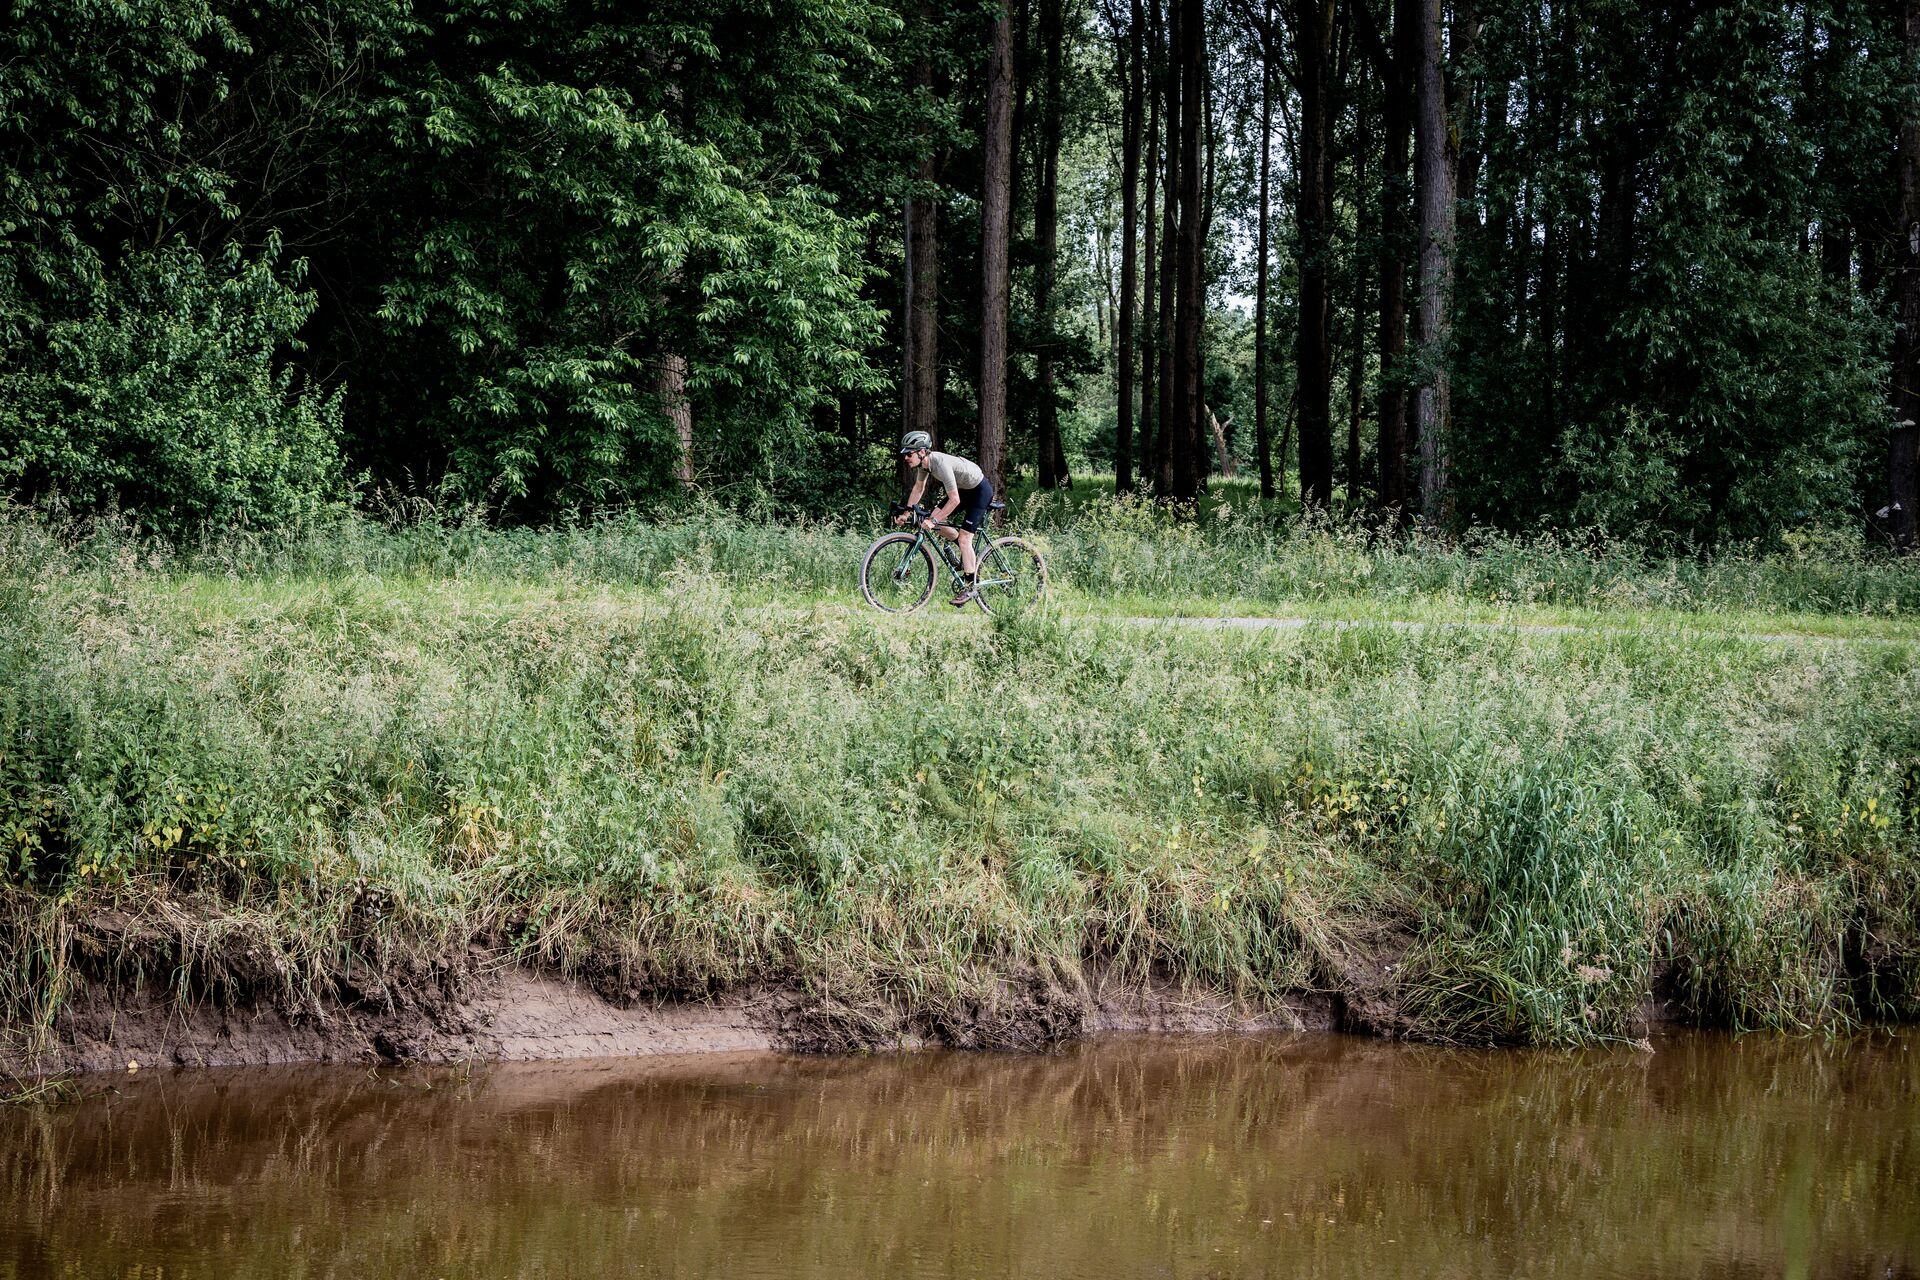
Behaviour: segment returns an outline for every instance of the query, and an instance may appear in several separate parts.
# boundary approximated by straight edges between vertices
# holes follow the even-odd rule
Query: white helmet
[[[929,432],[918,430],[906,432],[900,443],[899,454],[903,456],[919,450],[931,450],[932,440]]]

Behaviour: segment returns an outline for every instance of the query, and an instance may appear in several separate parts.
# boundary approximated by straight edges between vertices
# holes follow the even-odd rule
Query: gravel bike
[[[890,510],[895,515],[911,511],[914,518],[910,529],[881,535],[866,551],[860,567],[860,588],[865,599],[876,608],[893,613],[908,613],[921,608],[932,596],[939,578],[935,554],[946,566],[956,595],[965,588],[964,572],[957,545],[919,526],[927,512],[924,506],[894,506]],[[973,598],[985,612],[1016,609],[1040,599],[1047,587],[1046,567],[1038,549],[1020,537],[993,538],[984,526],[974,535],[978,576]],[[1004,510],[1005,503],[997,500],[990,505],[993,511]],[[953,522],[941,521],[936,527],[959,528]]]

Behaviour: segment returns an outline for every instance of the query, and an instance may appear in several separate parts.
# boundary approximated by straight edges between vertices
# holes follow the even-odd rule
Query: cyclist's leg
[[[960,590],[949,602],[956,606],[963,606],[975,597],[978,586],[978,571],[974,540],[988,511],[992,492],[990,484],[983,479],[981,485],[960,492],[960,504],[964,511],[957,533],[963,576],[963,584]]]
[[[989,517],[994,493],[991,481],[983,477],[981,483],[971,490],[962,490],[961,505],[964,509],[959,541],[964,570],[970,582],[977,578],[977,562],[974,547],[974,538]]]

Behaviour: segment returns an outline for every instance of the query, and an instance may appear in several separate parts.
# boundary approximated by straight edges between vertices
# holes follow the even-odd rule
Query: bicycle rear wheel
[[[867,551],[860,569],[860,588],[865,599],[876,608],[893,613],[909,613],[923,606],[932,595],[936,579],[936,570],[930,550],[911,533],[895,533],[880,537]]]
[[[1047,578],[1044,560],[1037,548],[1020,538],[1007,538],[995,542],[980,563],[976,598],[985,612],[1016,611],[1034,603],[1046,592]]]

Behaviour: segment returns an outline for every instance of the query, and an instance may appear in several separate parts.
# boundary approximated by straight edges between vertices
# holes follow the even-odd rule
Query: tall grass
[[[1363,600],[1377,609],[1437,603],[1589,610],[1802,615],[1909,619],[1920,611],[1920,565],[1869,550],[1852,537],[1791,533],[1775,547],[1741,546],[1693,554],[1663,552],[1596,534],[1517,537],[1482,530],[1454,540],[1386,535],[1362,523],[1275,515],[1227,481],[1192,520],[1142,499],[1098,500],[1086,493],[1028,494],[1017,505],[1015,527],[1044,544],[1054,582],[1069,599],[1125,598],[1260,607]],[[496,528],[478,512],[409,509],[387,521],[351,514],[314,527],[248,532],[221,530],[186,546],[142,538],[122,525],[55,529],[19,514],[0,516],[0,558],[17,574],[174,573],[216,578],[419,578],[501,586],[566,582],[657,587],[677,573],[691,572],[732,589],[785,600],[800,595],[851,598],[860,552],[886,526],[882,509],[774,524],[695,502],[656,519],[629,514],[544,530]]]
[[[1565,1043],[1624,1036],[1655,987],[1691,1019],[1723,1025],[1811,1028],[1920,1013],[1918,665],[1908,644],[1785,646],[1718,637],[1398,631],[1383,627],[1236,635],[1074,620],[1053,610],[1010,619],[894,619],[830,607],[769,605],[750,569],[764,551],[796,574],[842,575],[853,530],[765,530],[711,515],[666,528],[612,523],[540,535],[437,526],[166,552],[124,538],[58,546],[32,525],[8,523],[0,590],[0,967],[8,1025],[29,1034],[81,973],[171,984],[190,997],[391,992],[476,941],[582,976],[618,1000],[706,993],[757,980],[798,984],[856,1038],[906,1011],[936,1033],[993,1042],[1024,990],[1072,988],[1089,966],[1226,987],[1254,1000],[1345,985],[1364,955],[1411,1033],[1444,1039]],[[1693,592],[1777,581],[1759,561],[1727,579],[1690,568]],[[1297,567],[1345,533],[1271,534]],[[1355,563],[1447,562],[1468,552],[1367,549]],[[1870,567],[1856,598],[1904,592],[1901,567]],[[1138,547],[1176,556],[1185,533],[1143,527]],[[607,583],[658,583],[657,592],[607,592]]]

